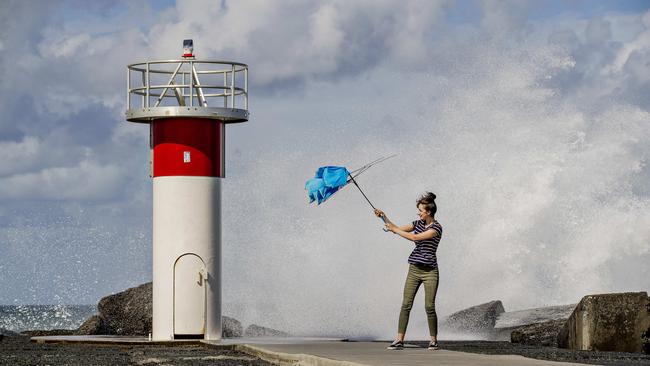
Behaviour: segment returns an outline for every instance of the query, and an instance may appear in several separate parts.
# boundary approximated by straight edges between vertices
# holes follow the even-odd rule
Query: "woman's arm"
[[[395,226],[396,226],[385,214],[384,212],[378,209],[375,209],[375,213],[377,217],[383,218],[386,224],[391,224]],[[412,223],[410,223],[405,225],[397,227],[401,230],[407,232],[412,232],[414,229]]]
[[[418,234],[414,234],[403,230],[395,225],[391,223],[387,223],[385,227],[394,233],[399,235],[404,238],[411,241],[418,241],[431,239],[437,236],[438,234],[437,230],[433,229],[434,228],[430,229]]]
[[[412,232],[414,230],[414,226],[410,223],[408,224],[403,226],[399,226],[398,228],[403,231],[408,232]]]

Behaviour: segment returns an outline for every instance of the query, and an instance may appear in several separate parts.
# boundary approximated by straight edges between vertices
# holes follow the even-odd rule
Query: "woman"
[[[408,323],[410,311],[416,294],[420,285],[424,284],[425,296],[425,307],[431,340],[428,349],[433,350],[438,349],[437,338],[437,316],[435,310],[435,299],[438,286],[438,270],[436,252],[442,233],[442,226],[435,219],[437,208],[435,201],[437,195],[427,192],[417,200],[418,215],[420,219],[406,225],[399,227],[389,220],[383,211],[376,209],[374,214],[384,219],[386,228],[406,239],[415,243],[415,247],[408,259],[409,269],[405,284],[396,340],[387,348],[391,350],[401,350],[404,346],[403,342]]]

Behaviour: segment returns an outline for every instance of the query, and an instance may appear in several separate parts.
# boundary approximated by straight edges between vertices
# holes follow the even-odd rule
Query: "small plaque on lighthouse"
[[[183,159],[184,163],[189,163],[191,160],[190,151],[184,151],[183,155]]]

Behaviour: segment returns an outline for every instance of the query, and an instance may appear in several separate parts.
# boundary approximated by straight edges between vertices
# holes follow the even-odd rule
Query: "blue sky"
[[[193,38],[198,58],[236,60],[250,65],[251,121],[228,127],[223,213],[225,311],[251,322],[266,318],[267,324],[300,333],[348,334],[349,330],[372,335],[390,334],[393,326],[376,321],[390,317],[398,303],[408,246],[383,232],[356,192],[346,191],[324,207],[308,207],[302,185],[318,166],[330,163],[356,167],[383,155],[399,153],[394,160],[365,174],[361,182],[370,198],[399,222],[414,219],[413,200],[426,189],[437,193],[445,233],[438,256],[445,275],[438,304],[442,314],[488,300],[502,299],[507,310],[547,304],[571,303],[586,293],[648,290],[650,250],[649,128],[650,94],[650,5],[641,1],[406,1],[397,6],[391,1],[246,1],[230,2],[196,1],[131,2],[121,1],[4,1],[0,6],[0,155],[0,304],[61,303],[94,303],[102,296],[151,279],[151,181],[147,172],[148,130],[124,121],[125,66],[134,61],[179,57],[183,38]],[[302,309],[321,303],[322,322],[311,321]],[[366,289],[360,295],[350,280]],[[342,296],[351,300],[344,305],[335,300]]]

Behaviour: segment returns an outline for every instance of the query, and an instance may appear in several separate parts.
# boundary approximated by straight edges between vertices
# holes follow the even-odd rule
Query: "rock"
[[[285,332],[273,329],[264,327],[255,324],[251,324],[244,332],[244,336],[247,337],[289,337],[290,335]]]
[[[650,300],[646,292],[638,292],[634,293],[625,293],[590,295],[583,297],[558,335],[558,347],[580,350],[632,352],[644,352],[647,346],[644,342],[643,335],[650,327]]]
[[[542,346],[557,347],[557,339],[560,331],[566,322],[566,319],[561,319],[557,320],[551,320],[540,323],[531,324],[514,329],[511,333],[510,338],[511,342],[527,345],[536,346]]]
[[[29,337],[44,336],[52,336],[69,335],[73,335],[75,331],[74,330],[66,329],[53,329],[49,330],[29,330],[21,332],[21,334]]]
[[[243,332],[243,328],[241,322],[233,318],[225,316],[222,316],[222,337],[227,338],[232,338],[241,337]]]
[[[498,316],[495,324],[495,328],[516,328],[527,325],[546,322],[550,320],[567,320],[571,314],[577,305],[578,304],[570,304],[568,305],[550,306],[502,313]]]
[[[3,328],[0,328],[0,335],[3,336],[11,337],[15,336],[19,336],[20,334],[17,333]]]
[[[643,352],[648,355],[650,355],[650,325],[643,334]]]
[[[490,339],[494,338],[495,334],[494,327],[498,316],[505,311],[501,300],[497,300],[474,306],[457,312],[450,315],[441,322],[441,327],[450,331]]]
[[[569,305],[549,306],[502,313],[498,316],[494,327],[495,332],[492,340],[507,341],[511,341],[511,334],[513,330],[521,328],[525,326],[547,322],[553,320],[559,320],[566,321],[569,317],[577,304],[571,304]]]
[[[3,341],[5,337],[18,337],[22,335],[20,334],[3,328],[0,328],[0,342],[2,342]]]
[[[119,293],[102,298],[98,305],[98,314],[87,319],[74,333],[80,335],[111,335],[148,336],[152,328],[152,281]],[[241,337],[243,328],[239,321],[230,317],[222,316],[222,336],[230,338]]]
[[[108,334],[106,329],[102,318],[98,315],[93,315],[84,322],[75,332],[76,335],[91,335]]]
[[[122,292],[102,298],[98,304],[98,308],[99,316],[103,323],[104,334],[117,335],[142,336],[146,336],[151,332],[152,326],[152,283],[150,282],[133,288],[130,288]]]

